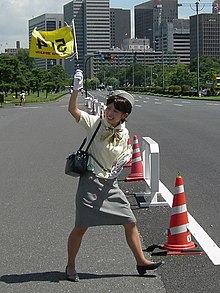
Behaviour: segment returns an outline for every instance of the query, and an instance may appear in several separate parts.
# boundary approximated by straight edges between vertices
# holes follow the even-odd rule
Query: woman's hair
[[[107,105],[108,105],[112,103],[114,103],[114,105],[115,109],[116,109],[121,112],[124,113],[130,114],[132,110],[132,106],[130,102],[126,99],[122,97],[118,96],[110,96],[107,100],[106,106]]]

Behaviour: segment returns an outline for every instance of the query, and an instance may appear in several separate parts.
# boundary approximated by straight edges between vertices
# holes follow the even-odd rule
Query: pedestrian
[[[26,91],[22,90],[20,96],[20,105],[24,105],[25,103],[25,92]]]
[[[68,260],[66,268],[66,278],[70,281],[79,281],[79,276],[75,267],[75,260],[81,244],[82,238],[88,228],[92,226],[113,225],[123,225],[127,242],[136,260],[138,273],[143,276],[147,270],[154,270],[160,266],[163,262],[153,262],[145,258],[142,247],[136,223],[136,219],[130,207],[130,205],[125,195],[119,187],[117,181],[117,177],[123,169],[123,165],[127,163],[130,159],[131,153],[131,146],[127,144],[129,134],[124,122],[131,112],[134,104],[134,97],[130,94],[121,90],[115,90],[107,100],[107,106],[105,112],[105,118],[101,120],[100,116],[91,115],[84,111],[78,109],[78,94],[83,85],[83,72],[78,68],[74,77],[74,88],[69,101],[69,111],[78,123],[87,130],[89,140],[100,122],[101,121],[101,125],[90,147],[89,151],[93,157],[89,157],[88,170],[86,173],[80,176],[76,197],[76,207],[75,226],[68,238]]]

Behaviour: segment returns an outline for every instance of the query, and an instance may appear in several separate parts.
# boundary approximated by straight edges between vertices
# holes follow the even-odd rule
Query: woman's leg
[[[129,223],[131,224],[126,224],[124,225],[126,238],[128,244],[136,260],[138,266],[139,265],[148,265],[154,263],[151,261],[146,259],[143,252],[141,243],[138,230],[136,224],[137,223]]]
[[[74,228],[70,234],[68,240],[68,256],[67,269],[67,273],[71,275],[75,274],[76,273],[75,268],[75,260],[81,244],[82,238],[85,233],[87,229],[87,228],[82,227],[84,228]]]

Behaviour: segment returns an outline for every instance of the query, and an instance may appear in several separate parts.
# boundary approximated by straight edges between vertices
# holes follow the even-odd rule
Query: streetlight
[[[135,62],[134,51],[132,48],[132,54],[133,60],[132,64],[133,62],[132,71],[132,78],[133,90],[134,92],[135,84]]]
[[[152,87],[153,83],[153,67],[151,63],[150,68],[150,84]]]
[[[199,48],[199,8],[198,10],[199,6],[200,0],[199,0],[195,2],[196,9],[193,8],[191,4],[189,4],[191,9],[195,11],[196,11],[196,44],[197,66],[197,95],[199,96],[201,95],[200,90],[200,62],[199,60],[200,56],[199,52],[200,46]],[[204,8],[204,4],[203,6],[200,10],[202,10]],[[181,6],[184,4],[180,4],[177,6]]]
[[[196,27],[197,43],[197,94],[198,96],[202,95],[200,93],[200,67],[199,56],[200,58],[199,53],[199,18],[198,7],[199,3],[198,1],[195,3],[196,7]]]
[[[164,94],[165,87],[165,83],[164,68],[164,39],[163,41],[164,35],[163,28],[163,24],[161,24],[161,46],[162,56],[161,54],[162,60],[161,59],[162,63],[162,91]]]
[[[144,39],[144,91],[146,88],[146,60],[145,47],[145,43],[146,39]]]
[[[88,56],[87,57],[85,63],[84,69],[85,77],[85,96],[87,99],[87,64],[88,62],[91,58],[92,57],[95,55],[90,55]]]
[[[96,54],[92,54],[86,57],[86,59],[84,69],[85,83],[85,97],[87,97],[87,91],[88,93],[87,88],[87,64],[90,59],[95,56],[99,56],[100,54],[98,51]]]

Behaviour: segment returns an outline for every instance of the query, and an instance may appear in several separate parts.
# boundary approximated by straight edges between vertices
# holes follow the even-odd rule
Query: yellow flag
[[[52,31],[39,31],[35,28],[32,32],[31,42],[29,56],[35,58],[55,59],[59,59],[66,58],[74,54],[74,38],[72,30],[70,26],[65,26],[65,27]]]

